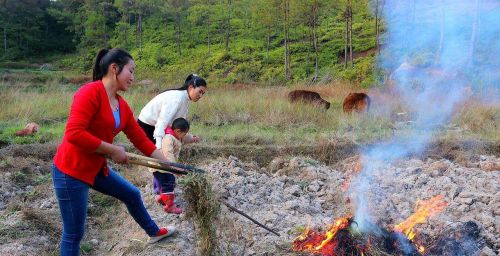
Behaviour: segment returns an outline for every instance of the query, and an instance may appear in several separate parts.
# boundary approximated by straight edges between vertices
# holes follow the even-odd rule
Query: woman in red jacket
[[[146,232],[150,237],[150,242],[155,242],[172,234],[176,230],[172,227],[159,228],[151,218],[144,206],[139,190],[107,165],[105,155],[110,156],[113,161],[119,163],[126,163],[128,159],[124,148],[112,144],[114,138],[121,130],[125,133],[134,146],[144,154],[162,160],[166,160],[163,155],[147,137],[143,130],[139,127],[130,108],[124,99],[119,95],[117,91],[127,91],[134,79],[133,73],[135,65],[132,56],[122,49],[115,48],[110,50],[101,49],[96,58],[93,73],[93,82],[85,84],[75,93],[65,130],[64,136],[55,156],[52,173],[55,193],[58,200],[63,224],[63,232],[60,247],[60,255],[78,255],[80,242],[83,236],[87,209],[89,188],[93,189],[116,198],[123,202],[134,219]]]

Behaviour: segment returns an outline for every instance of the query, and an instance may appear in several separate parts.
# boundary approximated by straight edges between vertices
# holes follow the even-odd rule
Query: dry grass
[[[0,95],[0,109],[3,109],[0,113],[0,120],[15,122],[18,121],[32,121],[43,124],[47,123],[51,123],[59,121],[63,121],[67,117],[72,99],[72,93],[70,92],[53,91],[45,92],[25,92],[21,90],[5,90]]]
[[[61,224],[59,223],[59,219],[50,217],[52,216],[47,216],[46,212],[43,212],[39,210],[31,208],[23,208],[22,210],[23,216],[23,220],[28,222],[32,230],[36,230],[41,231],[49,235],[48,237],[52,239],[52,242],[57,242],[61,234]]]
[[[218,240],[215,226],[219,218],[220,204],[213,192],[211,184],[204,174],[192,174],[182,178],[182,183],[184,186],[184,197],[188,203],[186,211],[186,216],[189,218],[194,220],[197,226],[197,230],[200,248],[200,255],[206,255],[208,256],[217,255],[218,245]]]
[[[460,127],[465,130],[474,134],[484,134],[488,137],[495,140],[500,140],[500,107],[494,105],[486,104],[476,100],[469,100],[462,105],[457,111],[454,122]]]
[[[342,112],[342,100],[350,92],[366,92],[366,90],[347,83],[334,82],[326,85],[310,86],[298,84],[293,87],[264,87],[253,85],[229,85],[217,87],[210,85],[207,95],[196,103],[191,104],[189,118],[192,122],[192,133],[203,137],[203,143],[210,145],[305,145],[315,145],[340,138],[363,144],[373,142],[392,136],[397,122],[412,120],[411,112],[405,116],[397,115],[405,112],[405,106],[393,95],[382,89],[371,90],[367,93],[372,97],[372,111],[366,115],[347,115]],[[60,84],[54,77],[45,84],[30,84],[22,78],[18,82],[0,84],[0,128],[14,126],[9,132],[23,126],[30,121],[39,122],[42,126],[42,131],[49,124],[62,127],[54,131],[62,133],[74,92],[77,87]],[[498,131],[500,107],[497,103],[483,104],[482,99],[469,101],[458,107],[452,123],[462,129],[464,137],[498,141],[500,137]],[[166,86],[153,81],[150,85],[137,85],[129,91],[122,94],[137,115],[145,104],[159,92],[174,86]],[[290,104],[287,100],[287,93],[293,89],[305,89],[318,92],[327,100],[331,102],[331,108],[327,111],[305,104]],[[0,131],[0,140],[11,141],[3,139]]]

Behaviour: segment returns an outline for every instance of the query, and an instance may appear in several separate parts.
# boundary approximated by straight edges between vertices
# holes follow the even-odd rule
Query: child
[[[168,161],[173,162],[177,162],[182,145],[182,141],[188,132],[190,127],[189,122],[183,118],[178,118],[173,121],[172,126],[165,129],[165,135],[162,140],[162,145],[161,149],[163,154]],[[165,171],[155,170],[153,173],[154,177],[158,182],[160,184],[156,184],[159,188],[160,192],[156,199],[158,203],[162,204],[165,212],[170,213],[178,214],[182,213],[182,209],[175,206],[174,202],[175,196],[174,192],[175,184],[175,176],[172,174]]]

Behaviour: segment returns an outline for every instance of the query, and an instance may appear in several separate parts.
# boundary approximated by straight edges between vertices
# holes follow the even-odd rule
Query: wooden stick
[[[188,174],[189,172],[188,170],[169,165],[168,162],[164,162],[157,160],[156,159],[138,155],[131,153],[126,153],[128,157],[128,162],[131,164],[139,165],[169,172],[173,174],[184,175]]]
[[[173,174],[181,175],[185,175],[189,173],[188,171],[182,170],[175,168],[170,167],[172,166],[167,166],[160,163],[151,162],[139,159],[133,159],[129,158],[129,163],[132,164],[139,165],[165,171],[169,172]]]
[[[129,157],[129,163],[144,166],[153,168],[167,171],[176,174],[185,175],[189,173],[188,169],[192,171],[204,172],[203,170],[194,168],[195,167],[180,165],[182,164],[177,164],[177,166],[171,164],[175,163],[166,162],[151,158],[127,152],[127,156]],[[232,211],[237,213],[243,216],[259,226],[274,234],[275,235],[280,236],[280,234],[254,219],[226,202],[224,200],[218,199],[219,202],[223,204],[227,207]],[[185,169],[180,167],[186,167]]]
[[[273,230],[263,224],[260,223],[254,219],[249,216],[245,213],[237,209],[226,202],[220,199],[218,201],[225,205],[227,207],[231,210],[245,217],[250,220],[254,223],[272,233],[278,236],[280,236],[280,234]]]
[[[205,171],[201,169],[196,168],[192,166],[176,163],[171,162],[163,161],[153,158],[135,154],[134,153],[126,152],[126,153],[129,158],[129,160],[133,159],[138,160],[137,164],[150,162],[153,163],[157,163],[161,166],[169,168],[176,169],[179,171],[192,171],[200,173],[204,173]],[[147,166],[153,168],[155,168],[151,166]]]

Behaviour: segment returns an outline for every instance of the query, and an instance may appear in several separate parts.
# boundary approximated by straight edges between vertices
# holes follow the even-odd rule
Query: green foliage
[[[94,249],[92,245],[88,243],[85,243],[85,242],[80,245],[80,250],[83,255],[89,255]]]
[[[7,35],[7,50],[0,54],[0,60],[17,60],[21,57],[31,62],[33,53],[38,52],[48,55],[59,52],[72,54],[55,60],[56,68],[79,70],[89,74],[98,49],[105,47],[121,47],[131,52],[137,63],[137,73],[139,77],[157,78],[178,84],[189,73],[196,72],[208,78],[210,83],[247,83],[286,84],[284,76],[284,38],[283,1],[265,0],[216,1],[212,0],[175,1],[151,0],[134,1],[90,0],[85,1],[71,0],[41,1],[38,5],[30,6],[21,1],[0,6],[0,17]],[[292,82],[309,81],[317,72],[328,73],[332,79],[368,84],[372,84],[371,69],[373,60],[358,60],[354,69],[348,68],[344,70],[340,62],[344,49],[345,23],[343,13],[347,3],[322,0],[286,0],[290,2],[289,33],[288,39],[290,52]],[[367,0],[353,2],[353,48],[356,53],[375,48],[375,32],[374,21]],[[313,31],[317,36],[317,50],[318,70],[316,70],[316,55],[312,37]],[[33,26],[24,26],[26,21]],[[22,35],[16,41],[16,34]]]
[[[67,31],[71,24],[64,16],[62,4],[58,1],[4,1],[0,6],[0,22],[3,41],[2,48],[0,52],[0,60],[16,60],[20,58],[31,60],[37,57],[45,56],[51,53],[60,52],[69,52],[75,50],[75,45],[72,41],[73,37],[71,32]]]
[[[22,137],[15,136],[15,132],[23,128],[24,124],[20,123],[18,124],[6,123],[2,121],[0,124],[0,145],[18,144],[24,144],[43,143],[52,142],[60,139],[63,133],[64,128],[64,124],[44,126],[41,127],[40,131],[30,136],[26,136]]]
[[[351,68],[346,69],[341,65],[337,65],[337,71],[343,79],[352,83],[359,84],[363,87],[367,88],[375,84],[374,70],[375,68],[375,57],[361,57],[355,61],[354,66]]]

